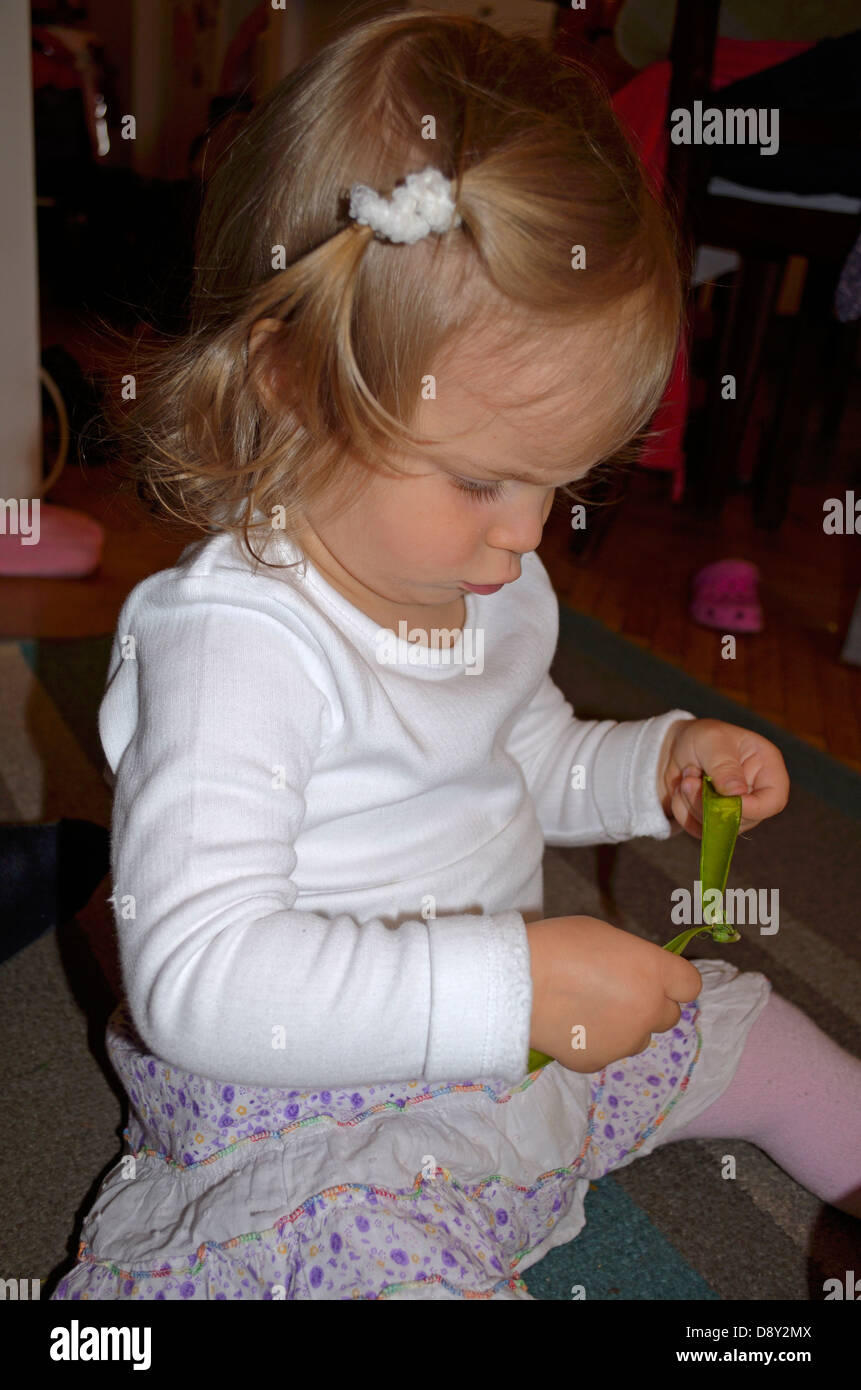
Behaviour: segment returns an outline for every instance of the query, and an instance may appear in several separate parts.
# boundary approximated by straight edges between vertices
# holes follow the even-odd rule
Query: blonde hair
[[[275,507],[289,538],[301,529],[304,510],[325,495],[346,495],[364,470],[346,466],[347,457],[375,470],[389,453],[418,442],[410,428],[419,404],[422,379],[458,337],[505,321],[505,353],[515,353],[545,328],[577,327],[643,287],[652,291],[616,412],[618,448],[644,429],[662,397],[677,349],[684,297],[679,248],[671,220],[654,197],[598,80],[587,68],[554,55],[531,37],[511,37],[470,18],[421,10],[384,15],[347,31],[274,88],[253,111],[208,182],[197,231],[194,279],[187,332],[134,343],[138,400],[126,407],[105,405],[138,495],[156,510],[201,530],[240,533],[254,560],[249,532],[266,527]],[[350,185],[361,182],[386,195],[409,173],[430,165],[452,180],[460,227],[409,246],[382,241],[348,218]],[[263,317],[280,324],[249,361],[248,346],[253,325]],[[571,270],[573,245],[586,247],[587,270]],[[285,269],[272,268],[281,246]]]

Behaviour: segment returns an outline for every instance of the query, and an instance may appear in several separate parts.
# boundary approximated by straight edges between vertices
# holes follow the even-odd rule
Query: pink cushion
[[[8,534],[15,523],[7,508],[0,509],[0,520],[7,534],[0,534],[0,576],[82,577],[91,574],[100,565],[105,538],[104,527],[84,513],[48,503],[31,501],[19,520],[19,526],[30,534]]]

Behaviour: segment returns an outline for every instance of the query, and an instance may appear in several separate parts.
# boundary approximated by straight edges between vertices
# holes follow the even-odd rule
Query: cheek
[[[448,495],[439,500],[434,527],[442,543],[453,556],[471,553],[481,539],[489,521],[490,509],[473,502],[450,487]]]
[[[401,512],[403,534],[415,537],[420,545],[423,537],[432,537],[436,546],[457,545],[459,539],[474,531],[475,519],[463,504],[464,499],[450,486],[438,486],[418,489]]]
[[[469,500],[461,497],[454,488],[449,487],[417,499],[397,531],[394,543],[399,555],[418,564],[424,563],[460,567],[472,559],[487,524],[487,518],[478,505],[470,505]]]

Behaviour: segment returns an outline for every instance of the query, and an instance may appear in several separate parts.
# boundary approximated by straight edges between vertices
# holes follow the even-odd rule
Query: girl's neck
[[[383,598],[364,586],[345,570],[312,530],[307,530],[297,540],[303,553],[328,583],[362,613],[398,635],[399,623],[406,623],[408,635],[418,633],[418,637],[412,636],[407,640],[417,640],[420,645],[430,645],[430,629],[452,632],[452,641],[445,645],[453,646],[457,634],[466,622],[465,596],[461,594],[447,604],[436,606],[402,605]]]

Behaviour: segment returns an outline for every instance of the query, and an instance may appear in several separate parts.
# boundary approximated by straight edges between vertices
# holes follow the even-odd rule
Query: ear
[[[283,366],[274,364],[260,380],[260,388],[266,405],[270,410],[283,409],[289,402],[288,384],[285,379]],[[250,366],[256,354],[262,349],[271,344],[273,336],[283,333],[283,324],[279,319],[264,318],[256,321],[252,328],[248,341],[248,361]]]
[[[279,320],[271,318],[263,318],[256,321],[252,328],[249,338],[249,361],[253,357],[266,340],[269,335],[278,333],[282,326]]]

